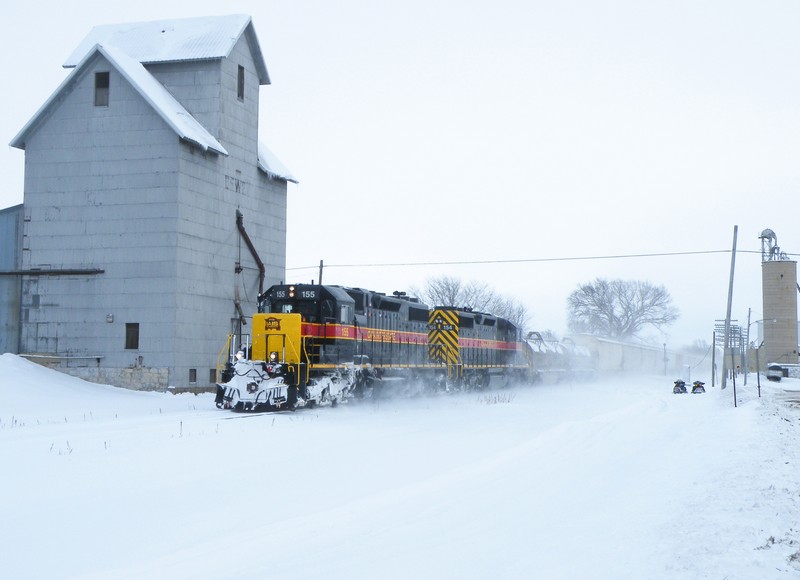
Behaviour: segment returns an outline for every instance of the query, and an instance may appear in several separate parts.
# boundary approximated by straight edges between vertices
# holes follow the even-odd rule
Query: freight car
[[[231,352],[238,351],[229,361],[217,386],[217,407],[245,411],[266,411],[336,403],[354,396],[373,396],[376,392],[398,390],[414,385],[426,390],[467,390],[532,379],[532,350],[527,342],[520,339],[518,329],[510,321],[485,313],[451,307],[430,307],[400,291],[390,295],[363,289],[331,285],[281,284],[269,288],[259,296],[258,313],[252,316],[251,344],[229,342]]]

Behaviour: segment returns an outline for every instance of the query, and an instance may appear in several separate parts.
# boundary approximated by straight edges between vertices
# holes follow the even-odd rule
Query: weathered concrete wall
[[[27,355],[26,358],[38,364],[90,382],[117,386],[134,390],[153,391],[166,391],[169,386],[169,369],[163,368],[142,367],[137,360],[127,368],[111,368],[102,366],[102,358],[80,357],[71,358],[43,355]]]
[[[117,386],[134,390],[167,392],[169,385],[169,368],[134,367],[115,369],[107,368],[77,367],[62,367],[58,370],[79,378],[92,382]]]

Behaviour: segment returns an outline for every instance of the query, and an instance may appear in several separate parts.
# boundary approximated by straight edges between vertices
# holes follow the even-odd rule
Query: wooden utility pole
[[[721,389],[725,389],[727,380],[727,359],[725,355],[730,347],[730,328],[732,305],[732,298],[734,278],[736,250],[737,243],[738,225],[734,225],[730,272],[727,306],[725,325],[724,350],[722,360],[722,372]]]

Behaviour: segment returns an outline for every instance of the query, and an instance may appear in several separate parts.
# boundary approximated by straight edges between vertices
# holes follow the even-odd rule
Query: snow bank
[[[0,422],[20,424],[85,421],[92,419],[115,417],[128,417],[180,410],[198,406],[198,399],[205,399],[199,404],[200,408],[208,408],[208,395],[200,397],[136,391],[92,383],[54,371],[18,356],[7,353],[0,355]]]
[[[131,392],[85,383],[5,354],[0,360],[0,459],[8,468],[0,480],[5,525],[0,528],[3,569],[13,578],[438,578],[793,578],[800,574],[800,537],[795,526],[800,514],[798,409],[782,396],[790,383],[762,384],[763,397],[758,400],[753,383],[739,388],[740,406],[733,408],[731,390],[710,389],[705,395],[671,395],[672,379],[661,377],[529,387],[502,392],[502,396],[475,393],[397,401],[372,401],[310,411],[246,416],[215,410],[212,397]],[[23,423],[9,424],[9,413],[26,417]]]

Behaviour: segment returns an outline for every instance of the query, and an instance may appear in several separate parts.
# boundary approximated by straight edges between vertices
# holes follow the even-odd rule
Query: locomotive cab
[[[341,288],[334,286],[310,285],[279,285],[269,288],[259,299],[259,314],[253,316],[253,345],[254,357],[263,360],[276,351],[281,362],[300,365],[337,364],[353,361],[352,343],[343,340],[351,337],[354,320],[354,299]]]
[[[287,314],[292,313],[300,314],[304,323],[341,324],[352,324],[355,304],[353,299],[343,289],[333,286],[307,285],[280,285],[271,287],[259,297],[259,313]]]

